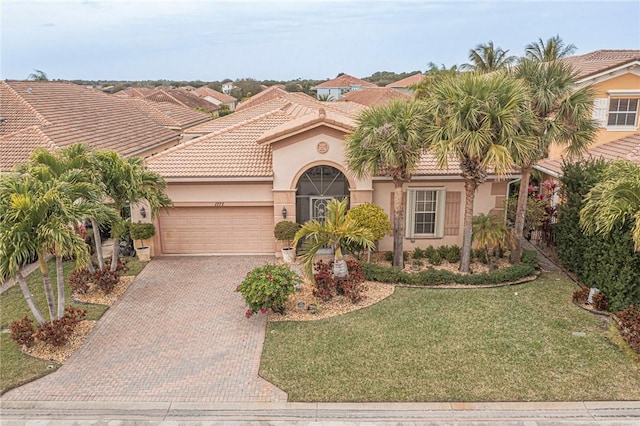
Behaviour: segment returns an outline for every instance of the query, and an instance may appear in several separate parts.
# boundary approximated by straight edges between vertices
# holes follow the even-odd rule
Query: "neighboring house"
[[[304,94],[274,91],[279,95],[208,123],[193,127],[204,135],[147,159],[148,167],[164,176],[167,181],[167,191],[175,206],[167,212],[161,211],[155,223],[157,232],[153,242],[154,254],[258,254],[273,254],[280,251],[273,234],[274,224],[285,218],[302,223],[310,219],[322,219],[329,199],[349,197],[351,207],[367,202],[377,203],[392,217],[393,183],[389,178],[377,176],[356,179],[345,164],[343,144],[345,136],[354,129],[357,114],[365,107],[351,102],[320,102]],[[455,162],[446,170],[439,169],[433,156],[425,153],[411,182],[406,184],[407,229],[405,237],[405,248],[410,250],[417,246],[462,244],[462,237],[464,181]],[[509,180],[497,180],[491,175],[487,182],[479,186],[474,208],[478,214],[502,210]],[[390,250],[393,246],[391,236],[380,242],[380,250]],[[140,219],[134,210],[134,221]]]
[[[386,87],[378,87],[372,88],[368,87],[361,90],[351,91],[344,95],[338,102],[354,102],[367,107],[381,105],[387,103],[393,99],[410,100],[414,97],[406,92]]]
[[[289,92],[286,91],[282,85],[274,85],[264,90],[257,94],[242,102],[237,106],[236,111],[240,111],[268,101],[274,99],[279,98],[286,97]]]
[[[183,133],[187,130],[198,125],[212,120],[212,115],[173,103],[167,102],[154,102],[139,98],[127,98],[126,101],[134,107],[148,116],[163,127]]]
[[[234,86],[233,82],[225,82],[227,83],[222,83],[221,87],[224,94],[231,94],[229,93],[233,90]]]
[[[135,108],[126,100],[75,84],[62,82],[0,81],[0,172],[10,171],[14,166],[27,160],[31,152],[38,147],[43,147],[52,151],[79,142],[86,143],[95,149],[112,149],[124,156],[139,156],[144,157],[178,144],[180,140],[179,132],[166,128],[155,121],[148,115]]]
[[[369,87],[379,87],[374,84],[346,74],[342,74],[335,78],[312,87],[311,90],[315,90],[317,99],[338,100],[348,92]]]
[[[113,95],[120,97],[127,98],[143,98],[148,95],[156,91],[158,89],[148,88],[135,88],[131,87],[131,88],[124,89],[117,92]]]
[[[193,89],[193,93],[220,107],[225,106],[231,111],[235,110],[238,103],[238,100],[234,97],[224,93],[219,92],[206,86],[203,86],[199,88],[194,90]]]
[[[158,89],[144,97],[143,99],[155,102],[165,102],[172,103],[194,109],[198,109],[206,112],[215,113],[221,109],[219,106],[206,100],[191,92],[179,89]]]
[[[580,87],[590,85],[595,93],[593,112],[593,118],[600,123],[600,128],[586,157],[601,157],[609,160],[625,158],[638,150],[640,127],[639,113],[640,109],[640,50],[599,50],[587,54],[569,57],[561,60],[573,67],[579,79],[578,83]],[[552,147],[548,158],[539,162],[535,168],[557,178],[561,172],[563,152],[556,147]]]
[[[412,95],[413,91],[412,86],[420,82],[424,77],[423,73],[418,73],[413,75],[397,81],[386,85],[385,87],[390,88],[396,89]]]

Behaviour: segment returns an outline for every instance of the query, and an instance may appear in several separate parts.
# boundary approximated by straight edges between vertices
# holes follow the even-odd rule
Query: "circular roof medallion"
[[[323,141],[317,144],[317,150],[320,154],[324,154],[328,152],[329,148],[329,144]]]

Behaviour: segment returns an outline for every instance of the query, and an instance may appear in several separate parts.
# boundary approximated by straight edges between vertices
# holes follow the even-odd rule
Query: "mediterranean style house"
[[[331,199],[348,197],[351,207],[366,202],[377,203],[392,217],[393,183],[383,175],[357,179],[346,166],[343,147],[345,136],[354,129],[356,116],[365,106],[352,102],[321,102],[304,94],[273,90],[271,95],[253,99],[253,104],[232,114],[190,129],[200,136],[148,158],[148,167],[164,176],[167,181],[167,191],[174,204],[173,208],[161,212],[155,221],[157,231],[153,243],[153,255],[204,254],[277,254],[280,248],[273,235],[274,224],[284,219],[300,222],[323,218],[327,202]],[[463,181],[455,162],[444,170],[438,168],[433,157],[425,153],[411,182],[405,185],[407,228],[405,243],[407,251],[417,246],[461,244],[464,192]],[[509,180],[490,177],[488,181],[479,187],[474,208],[477,213],[499,212],[503,210]],[[391,236],[380,242],[380,250],[390,250],[392,246]],[[134,209],[133,221],[148,220],[141,217]]]
[[[139,98],[121,98],[71,83],[24,81],[0,81],[0,172],[10,172],[16,164],[23,163],[38,146],[52,151],[79,142],[84,142],[96,149],[112,149],[124,156],[134,156],[145,157],[180,143],[184,129],[212,120],[210,115],[174,104],[145,101]]]
[[[626,159],[640,165],[640,122],[638,117],[640,105],[640,50],[599,50],[587,54],[561,59],[574,69],[579,79],[578,86],[590,85],[593,89],[596,97],[593,108],[593,117],[600,125],[597,135],[585,158],[602,158],[606,160]],[[555,146],[549,153],[549,158],[540,161],[534,168],[553,178],[561,177],[562,171],[563,153]]]
[[[369,87],[373,88],[378,87],[374,84],[346,74],[340,74],[339,76],[331,80],[329,80],[311,88],[311,90],[315,90],[316,92],[317,99],[332,100],[337,100],[344,96],[348,92]]]

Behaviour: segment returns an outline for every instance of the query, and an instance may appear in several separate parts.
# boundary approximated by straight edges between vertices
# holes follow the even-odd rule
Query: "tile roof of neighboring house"
[[[562,61],[572,66],[577,73],[578,78],[583,79],[618,67],[633,62],[640,62],[640,50],[599,50],[582,55],[574,56],[563,58]]]
[[[346,74],[341,75],[328,81],[319,84],[311,88],[313,90],[320,88],[348,88],[352,86],[373,87],[378,87],[373,83],[371,83]]]
[[[23,146],[34,146],[35,140],[39,140],[38,145],[48,144],[47,147],[62,147],[79,142],[84,142],[97,149],[113,149],[124,155],[133,155],[177,139],[178,133],[158,125],[153,119],[132,107],[126,100],[70,83],[58,82],[0,81],[0,103],[5,121],[0,126],[4,152],[10,151],[21,152]],[[39,130],[23,131],[34,126]]]
[[[413,75],[397,81],[388,84],[384,87],[393,88],[405,88],[422,80],[424,76],[422,73],[418,73]]]
[[[173,128],[180,130],[186,129],[212,120],[212,118],[209,114],[173,103],[167,102],[154,102],[139,98],[127,98],[126,101],[162,126]]]
[[[15,133],[3,136],[0,136],[0,171],[8,171],[18,164],[25,162],[29,157],[32,151],[39,147],[43,147],[52,151],[58,148],[45,133],[37,126],[30,126]]]
[[[640,166],[640,132],[632,135],[610,142],[597,146],[589,150],[582,158],[601,158],[607,161],[617,160],[622,159],[630,161]],[[563,161],[554,159],[547,158],[540,161],[536,164],[535,168],[556,176],[562,175],[562,169]]]
[[[213,98],[223,103],[230,103],[237,102],[236,98],[227,94],[222,93],[210,88],[206,86],[201,87],[196,89],[192,92],[201,97],[211,96]]]
[[[274,85],[261,92],[242,102],[236,107],[236,111],[240,111],[277,98],[281,98],[287,95],[288,92],[280,85]]]
[[[156,91],[156,89],[148,88],[134,88],[130,88],[124,89],[115,93],[114,95],[119,97],[130,98],[142,98]]]
[[[373,106],[387,103],[393,99],[399,99],[408,100],[413,99],[411,95],[393,88],[387,87],[377,87],[373,88],[366,88],[364,89],[351,91],[347,93],[340,99],[337,102],[351,101],[366,106]]]
[[[159,89],[145,96],[144,99],[156,102],[168,102],[184,106],[190,108],[201,108],[207,111],[217,111],[221,109],[220,107],[206,100],[191,92],[178,89]]]

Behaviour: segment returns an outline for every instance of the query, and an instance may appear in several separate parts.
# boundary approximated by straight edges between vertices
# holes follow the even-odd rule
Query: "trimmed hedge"
[[[456,283],[457,284],[478,285],[497,284],[515,281],[534,274],[538,265],[537,258],[537,253],[534,251],[524,251],[522,259],[522,263],[510,266],[502,269],[487,273],[467,275],[457,274],[447,270],[435,270],[437,269],[424,270],[418,273],[409,273],[396,268],[372,264],[363,264],[364,273],[367,280],[390,283],[397,283],[428,286],[440,285]]]

